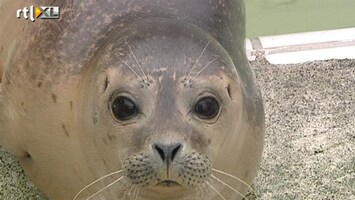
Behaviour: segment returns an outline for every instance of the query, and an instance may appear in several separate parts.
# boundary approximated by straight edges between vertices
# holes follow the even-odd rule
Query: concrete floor
[[[252,64],[264,98],[266,115],[266,143],[260,170],[255,182],[258,199],[270,200],[275,199],[285,200],[290,199],[301,199],[332,200],[355,199],[355,60],[333,60],[291,65],[270,65],[265,60],[258,57]],[[45,199],[27,179],[15,160],[8,154],[0,149],[0,199],[4,200],[23,199],[36,199],[40,200]],[[247,200],[256,199],[253,195],[249,195]]]

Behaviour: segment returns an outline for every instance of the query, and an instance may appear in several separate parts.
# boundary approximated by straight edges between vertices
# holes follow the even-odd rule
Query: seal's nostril
[[[164,161],[167,160],[165,159],[172,161],[174,160],[177,154],[181,148],[182,147],[181,143],[177,143],[175,144],[168,145],[160,144],[154,144],[153,147],[158,153],[163,162]]]
[[[165,153],[163,149],[165,147],[160,147],[160,145],[154,144],[154,147],[157,151],[163,162],[165,159]]]
[[[171,157],[171,161],[173,161],[176,155],[180,149],[181,148],[181,144],[177,144],[174,146],[172,146]]]

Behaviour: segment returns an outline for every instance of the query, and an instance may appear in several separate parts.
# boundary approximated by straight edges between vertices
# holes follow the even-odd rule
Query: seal
[[[264,135],[264,114],[261,96],[244,50],[245,28],[244,3],[240,0],[198,1],[180,0],[129,0],[100,2],[94,1],[5,1],[1,4],[0,61],[1,80],[0,97],[0,140],[2,146],[17,157],[28,176],[50,199],[132,199],[137,200],[160,199],[242,199],[250,189],[250,185],[256,174],[262,154]],[[38,18],[33,22],[15,16],[16,10],[31,6],[59,6],[61,19],[45,20]]]

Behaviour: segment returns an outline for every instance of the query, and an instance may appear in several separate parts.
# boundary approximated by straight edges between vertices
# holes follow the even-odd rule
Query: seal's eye
[[[113,114],[117,119],[122,120],[128,120],[136,116],[138,112],[138,111],[137,107],[133,101],[127,97],[123,96],[119,96],[113,101],[112,106],[112,110]]]
[[[217,100],[215,98],[211,97],[204,97],[197,102],[195,106],[194,111],[198,116],[199,117],[203,119],[211,119],[215,117],[218,114],[219,110],[219,104]]]

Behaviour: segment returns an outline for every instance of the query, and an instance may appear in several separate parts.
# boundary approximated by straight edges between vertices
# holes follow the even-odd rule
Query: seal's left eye
[[[219,104],[217,100],[215,98],[211,97],[205,97],[201,99],[195,104],[194,112],[198,115],[197,116],[203,119],[211,119],[218,115],[219,109]]]
[[[112,110],[113,114],[117,119],[122,120],[128,120],[136,116],[138,112],[138,108],[137,107],[133,101],[127,97],[123,96],[119,96],[113,101],[112,106]]]

